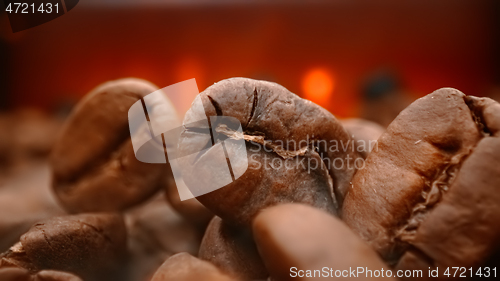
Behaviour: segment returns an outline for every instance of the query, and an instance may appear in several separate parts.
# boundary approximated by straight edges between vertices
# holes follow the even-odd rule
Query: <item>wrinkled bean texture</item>
[[[499,141],[500,105],[492,100],[467,96],[456,90],[445,87],[414,102],[395,119],[378,141],[378,149],[368,156],[365,169],[358,171],[353,179],[353,185],[344,203],[342,216],[346,223],[368,242],[390,263],[400,268],[424,268],[436,266],[480,266],[497,248],[500,229],[497,222],[500,218],[500,196],[497,189],[500,184]]]
[[[20,241],[9,250],[0,256],[0,268],[7,267],[17,267],[26,269],[33,274],[46,269],[73,272],[84,279],[93,280],[109,280],[114,278],[123,279],[121,269],[123,258],[126,251],[126,229],[121,215],[101,213],[83,214],[71,216],[57,217],[36,224],[26,233],[21,237]]]
[[[336,118],[326,110],[307,100],[302,99],[276,83],[242,78],[232,78],[217,83],[199,94],[203,107],[193,107],[187,112],[184,122],[186,128],[182,134],[179,146],[182,153],[187,154],[195,148],[204,148],[211,137],[201,133],[199,127],[189,121],[197,121],[196,116],[227,116],[235,118],[242,126],[243,134],[236,134],[222,127],[212,128],[218,133],[234,139],[245,139],[248,160],[248,168],[244,174],[229,184],[212,192],[196,198],[218,216],[230,223],[249,226],[253,217],[263,208],[286,202],[302,202],[335,214],[337,204],[341,204],[355,169],[344,166],[335,168],[332,162],[336,159],[355,161],[359,156],[353,148],[352,140]],[[219,156],[213,147],[201,155],[192,163],[185,163],[183,173],[197,176],[185,177],[184,180],[190,188],[206,185],[207,181],[216,182],[218,176],[217,167],[207,167],[206,162]],[[345,149],[330,149],[331,141],[344,144]],[[311,161],[317,165],[307,165]],[[242,163],[230,163],[237,166]]]

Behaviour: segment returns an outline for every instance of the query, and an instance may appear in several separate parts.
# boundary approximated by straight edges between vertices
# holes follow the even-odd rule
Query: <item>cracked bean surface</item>
[[[203,106],[192,106],[186,115],[184,122],[185,129],[182,135],[179,146],[182,154],[199,151],[210,144],[210,140],[239,139],[245,140],[248,164],[248,169],[238,178],[233,177],[234,181],[214,191],[197,197],[200,202],[224,220],[236,225],[250,225],[252,218],[263,208],[286,202],[300,202],[311,205],[331,213],[336,213],[336,209],[342,202],[355,169],[346,165],[334,164],[335,159],[343,161],[353,161],[359,157],[347,132],[333,115],[321,107],[290,92],[282,86],[274,83],[243,78],[232,78],[217,83],[198,94]],[[193,161],[184,163],[183,173],[196,176],[183,177],[189,188],[203,188],[207,182],[217,182],[220,173],[218,165],[206,165],[210,160],[219,157],[217,149],[213,146]],[[213,125],[213,136],[202,132],[203,126],[191,121],[198,121],[201,116],[226,116],[234,118],[241,124],[242,132],[238,133],[223,124]],[[230,163],[233,171],[244,165],[244,161]],[[226,153],[231,154],[235,148],[226,145]],[[341,147],[332,147],[336,143]]]
[[[386,261],[401,268],[424,268],[436,266],[477,266],[486,260],[495,250],[497,243],[494,237],[500,236],[500,229],[496,221],[500,220],[499,194],[496,189],[500,186],[499,141],[500,105],[492,100],[467,96],[455,89],[443,88],[416,101],[402,112],[391,124],[378,141],[378,149],[368,156],[365,169],[358,171],[353,179],[353,187],[349,192],[344,203],[342,216],[345,222],[376,249]]]

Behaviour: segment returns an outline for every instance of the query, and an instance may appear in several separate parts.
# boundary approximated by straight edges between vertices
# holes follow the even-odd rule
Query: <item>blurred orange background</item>
[[[66,103],[72,104],[94,87],[105,81],[125,77],[137,77],[149,80],[161,87],[195,77],[200,91],[217,81],[231,77],[247,77],[277,82],[298,95],[311,99],[341,117],[359,116],[363,97],[363,83],[370,74],[380,69],[388,69],[396,74],[402,86],[414,99],[442,87],[453,87],[471,95],[484,95],[499,82],[500,54],[500,24],[499,1],[471,1],[457,0],[435,1],[314,1],[310,2],[214,1],[190,1],[186,4],[170,1],[130,1],[120,4],[116,1],[89,1],[81,0],[77,7],[62,17],[37,27],[13,34],[4,12],[0,21],[2,62],[1,95],[2,108],[35,107],[52,110]]]

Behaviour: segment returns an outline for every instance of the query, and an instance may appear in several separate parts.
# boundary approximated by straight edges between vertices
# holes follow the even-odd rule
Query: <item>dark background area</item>
[[[296,93],[311,99],[341,117],[359,116],[363,99],[367,96],[366,81],[378,72],[389,73],[400,89],[413,99],[422,96],[442,87],[454,87],[468,94],[481,96],[493,94],[500,85],[500,1],[471,1],[457,0],[435,1],[316,1],[309,4],[293,2],[236,1],[235,5],[225,1],[189,1],[189,5],[170,1],[124,1],[81,1],[75,8],[65,15],[50,22],[22,32],[12,33],[5,12],[0,17],[1,108],[37,107],[49,111],[75,102],[91,89],[104,81],[126,77],[146,78],[161,87],[195,77],[200,91],[221,79],[240,76],[267,80],[279,83]]]

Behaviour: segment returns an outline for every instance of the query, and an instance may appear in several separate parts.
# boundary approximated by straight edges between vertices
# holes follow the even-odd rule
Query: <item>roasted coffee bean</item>
[[[208,88],[198,96],[202,104],[198,106],[195,100],[184,121],[185,130],[182,134],[179,146],[182,155],[198,154],[196,158],[183,161],[183,174],[189,175],[184,180],[193,193],[206,193],[202,190],[211,183],[221,182],[220,178],[227,165],[219,147],[222,145],[231,168],[233,181],[221,188],[196,198],[217,215],[233,224],[250,225],[252,219],[261,208],[287,202],[303,202],[332,213],[336,213],[335,200],[340,204],[349,186],[350,180],[355,171],[354,162],[359,156],[354,149],[351,138],[331,113],[311,102],[300,98],[283,87],[274,83],[242,78],[234,78],[219,82]],[[239,144],[228,146],[230,140],[245,140],[247,159],[234,158],[229,161],[228,155],[238,155]],[[218,121],[214,116],[231,117],[241,124],[242,132],[238,132],[233,125]],[[212,129],[210,135],[204,123],[196,122],[208,116]],[[210,147],[211,139],[216,144]],[[210,150],[200,152],[208,146]]]
[[[26,269],[12,267],[10,268],[4,268],[0,269],[0,280],[5,281],[82,281],[82,279],[75,275],[70,273],[58,271],[48,270],[44,270],[34,274],[30,274]]]
[[[374,149],[377,149],[377,140],[382,134],[385,130],[382,126],[374,122],[362,119],[354,118],[340,120],[344,127],[353,139],[355,146],[356,151],[364,158]]]
[[[480,129],[484,131],[485,134],[496,137],[500,137],[500,104],[492,99],[486,98],[481,98],[470,96],[466,96],[465,99],[471,110],[474,118]]]
[[[167,200],[171,207],[177,211],[181,216],[190,222],[198,226],[202,229],[205,229],[209,222],[213,218],[214,214],[203,205],[195,198],[188,199],[181,201],[179,193],[176,187],[172,172],[171,170],[167,170],[164,172],[165,190],[165,196]]]
[[[44,222],[37,223],[26,233],[21,237],[20,241],[9,250],[0,256],[0,268],[9,267],[17,267],[26,269],[33,274],[45,269],[58,270],[70,272],[89,280],[109,280],[115,278],[121,279],[120,265],[126,250],[126,231],[122,216],[113,214],[97,213],[52,218]]]
[[[325,277],[336,278],[339,271],[344,274],[354,269],[357,273],[359,268],[363,268],[364,273],[353,279],[368,280],[377,280],[386,275],[381,275],[381,271],[387,272],[388,267],[384,264],[375,251],[355,234],[341,221],[330,214],[316,208],[301,204],[284,204],[266,209],[257,216],[253,223],[253,233],[259,251],[270,273],[273,280],[318,280]],[[369,270],[380,272],[378,278],[366,274]],[[346,277],[353,277],[351,274]]]
[[[26,269],[11,267],[13,268],[4,268],[0,269],[0,280],[5,281],[82,281],[82,279],[77,276],[70,273],[63,272],[50,270],[44,270],[39,272],[32,275]]]
[[[198,226],[187,221],[179,215],[165,202],[163,194],[159,194],[151,200],[142,205],[133,208],[126,212],[125,217],[125,221],[127,229],[129,256],[129,262],[127,267],[129,280],[149,280],[156,270],[167,258],[176,253],[181,252],[187,252],[196,256],[203,233]]]
[[[454,181],[440,203],[430,212],[417,229],[405,238],[414,248],[406,252],[399,261],[397,268],[404,269],[436,267],[441,268],[440,275],[441,279],[450,279],[444,275],[444,269],[453,266],[479,268],[487,260],[499,250],[500,225],[497,223],[500,219],[500,195],[497,190],[500,185],[500,126],[500,104],[488,99],[483,99],[472,97],[466,97],[480,128],[492,137],[485,137],[478,143],[471,154],[464,162]]]
[[[169,280],[184,281],[236,281],[237,279],[224,273],[210,263],[196,258],[187,253],[180,253],[171,257],[163,263],[163,264],[157,271],[151,280],[152,281],[165,281]]]
[[[210,262],[225,272],[233,276],[236,276],[244,280],[265,279],[269,276],[268,272],[264,265],[253,240],[251,230],[243,227],[235,227],[222,220],[218,217],[214,217],[207,228],[206,232],[201,244],[199,254],[199,258]]]
[[[44,270],[37,273],[34,281],[82,281],[82,279],[77,276],[70,273],[63,272],[50,270]]]
[[[427,268],[431,266],[477,266],[486,260],[496,247],[496,238],[500,237],[500,229],[496,222],[500,217],[499,196],[495,190],[500,184],[500,167],[498,151],[500,142],[497,137],[500,127],[500,105],[491,100],[466,96],[455,89],[441,89],[415,102],[402,112],[379,139],[377,151],[373,151],[367,158],[366,168],[357,172],[353,179],[353,187],[347,195],[343,210],[343,219],[368,242],[391,264],[397,264],[401,268]]]
[[[377,141],[380,136],[384,133],[385,129],[377,123],[363,119],[353,118],[340,120],[344,127],[353,139],[356,150],[363,158],[366,158],[373,149],[377,149]]]
[[[115,211],[122,210],[139,203],[150,197],[160,188],[159,181],[164,165],[143,163],[137,160],[134,154],[130,136],[128,121],[128,110],[132,105],[143,97],[157,90],[157,87],[145,81],[137,79],[124,79],[106,83],[91,91],[75,108],[63,127],[62,132],[52,152],[51,163],[53,171],[53,188],[62,205],[71,212]]]

